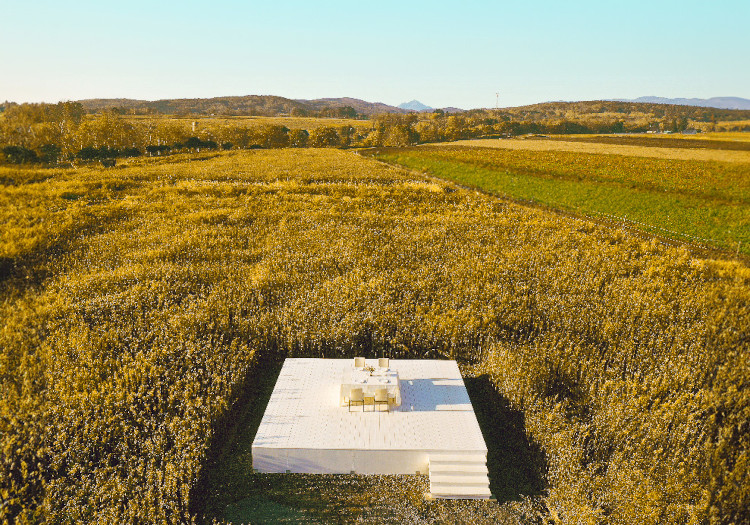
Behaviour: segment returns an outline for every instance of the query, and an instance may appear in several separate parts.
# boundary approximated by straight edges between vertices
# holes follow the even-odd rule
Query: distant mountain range
[[[715,97],[707,99],[693,98],[668,98],[652,96],[646,96],[635,99],[617,99],[618,101],[652,103],[693,106],[708,107],[724,109],[729,109],[750,110],[750,99],[735,97]]]
[[[406,113],[410,111],[378,102],[373,103],[358,99],[346,97],[340,98],[325,98],[309,100],[299,99],[295,100],[277,96],[263,95],[249,95],[191,99],[164,99],[155,101],[126,99],[88,99],[79,101],[87,111],[92,113],[114,108],[126,113],[147,114],[188,114],[225,116],[242,115],[275,116],[281,115],[346,117],[367,116],[383,113]]]
[[[87,112],[93,113],[115,108],[124,113],[145,114],[163,114],[176,115],[185,114],[227,116],[278,116],[283,115],[355,118],[359,116],[369,116],[385,113],[395,113],[404,114],[414,111],[434,111],[434,109],[415,100],[397,107],[378,102],[371,102],[349,97],[310,99],[290,99],[278,96],[262,95],[250,95],[187,99],[165,99],[154,101],[119,98],[115,99],[88,99],[79,101]],[[460,108],[449,107],[441,109],[446,113],[463,112]]]
[[[325,98],[309,100],[300,99],[296,101],[318,110],[322,110],[327,108],[348,107],[354,108],[359,114],[366,115],[371,115],[381,113],[406,113],[399,108],[378,102],[368,102],[363,100],[347,97],[340,98]]]
[[[79,101],[87,112],[92,113],[115,108],[124,113],[139,114],[241,116],[281,116],[285,115],[300,116],[354,118],[386,113],[406,114],[412,112],[430,112],[436,110],[416,100],[401,104],[397,107],[378,102],[370,102],[349,97],[310,99],[290,99],[282,97],[266,95],[249,95],[191,99],[164,99],[155,101],[126,99],[88,99]],[[716,97],[708,99],[697,99],[653,97],[642,97],[633,100],[621,99],[610,100],[611,103],[658,104],[713,108],[727,110],[750,110],[750,99],[735,97]],[[547,103],[540,105],[577,105],[589,103],[581,100],[581,102]],[[455,113],[465,111],[459,108],[447,107],[440,109],[446,113]]]

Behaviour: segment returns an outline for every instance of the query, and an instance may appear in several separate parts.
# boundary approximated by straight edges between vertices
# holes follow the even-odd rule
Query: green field
[[[463,147],[421,147],[378,151],[374,154],[378,159],[496,194],[593,217],[625,222],[629,225],[660,236],[745,253],[750,253],[750,165],[741,163],[649,158],[553,151],[532,151]]]
[[[311,148],[237,151],[132,159],[108,170],[91,164],[77,169],[0,168],[0,523],[239,523],[281,519],[316,522],[569,523],[748,523],[750,460],[749,340],[750,270],[740,261],[695,256],[688,250],[586,220],[508,201],[343,150]],[[492,503],[424,501],[425,477],[277,476],[252,474],[248,449],[280,362],[285,356],[349,357],[456,358],[462,371],[488,445]],[[700,189],[699,175],[683,178],[678,170],[655,183],[675,186],[691,198],[743,203],[743,192],[727,167],[707,189]],[[565,184],[580,170],[582,179],[615,188],[637,184],[583,156],[571,166],[557,160]],[[472,151],[418,149],[419,155],[450,155],[440,166],[476,165]],[[486,173],[497,171],[491,154]],[[534,167],[536,156],[519,159]]]

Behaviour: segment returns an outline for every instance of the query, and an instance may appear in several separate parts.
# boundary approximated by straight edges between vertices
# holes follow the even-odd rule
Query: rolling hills
[[[691,106],[710,107],[724,109],[729,109],[750,110],[750,99],[738,97],[712,97],[708,99],[692,98],[668,98],[652,96],[646,96],[635,99],[625,101],[635,102],[654,103]]]
[[[125,113],[148,114],[176,114],[185,113],[203,115],[246,115],[269,116],[291,115],[306,116],[334,116],[325,114],[345,108],[349,109],[345,115],[334,115],[353,117],[357,115],[366,116],[383,113],[407,113],[408,111],[381,103],[375,103],[353,98],[325,98],[310,100],[295,100],[277,96],[265,95],[250,95],[207,98],[181,99],[166,99],[154,101],[126,99],[89,99],[79,101],[87,112],[94,113],[111,108],[117,108]]]

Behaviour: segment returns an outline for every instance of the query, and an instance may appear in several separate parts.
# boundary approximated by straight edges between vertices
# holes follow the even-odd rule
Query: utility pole
[[[499,92],[496,92],[496,109],[499,109]]]

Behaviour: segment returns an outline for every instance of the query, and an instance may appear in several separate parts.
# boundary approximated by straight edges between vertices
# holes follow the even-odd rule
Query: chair
[[[374,409],[380,405],[385,405],[388,412],[390,410],[389,406],[387,389],[383,388],[380,388],[375,391],[374,404],[375,404]]]
[[[364,368],[365,364],[365,358],[363,357],[355,357],[354,360],[354,364],[355,368]]]
[[[351,411],[351,405],[362,405],[364,410],[364,401],[363,392],[362,388],[351,388],[349,395],[349,411]]]
[[[378,360],[378,364],[379,368],[384,369],[388,369],[389,367],[389,358],[379,358]]]
[[[367,393],[363,395],[363,411],[364,413],[365,406],[368,405],[372,405],[373,407],[373,412],[375,409],[375,394],[369,393]]]
[[[388,397],[388,403],[389,409],[390,411],[390,407],[393,406],[395,410],[396,404],[396,395],[395,393],[393,394],[389,394]]]

